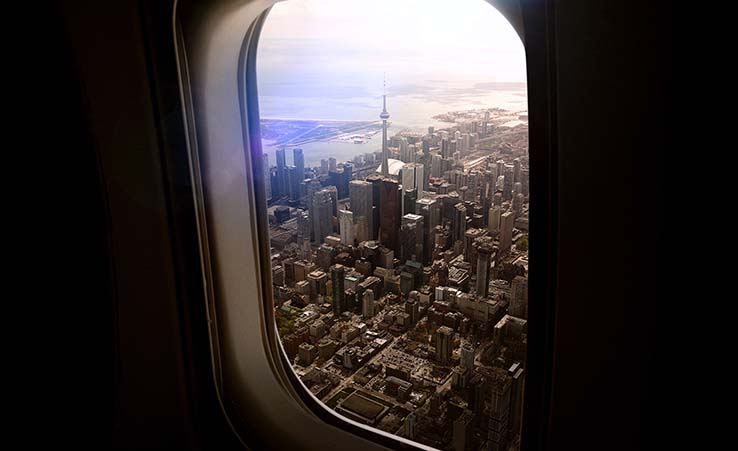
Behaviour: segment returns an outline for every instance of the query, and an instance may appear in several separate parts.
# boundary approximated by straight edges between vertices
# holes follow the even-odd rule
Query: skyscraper
[[[477,252],[477,264],[476,287],[477,296],[484,297],[488,296],[489,279],[491,256],[492,249],[487,245],[481,245]]]
[[[372,289],[367,289],[362,296],[362,314],[365,319],[370,318],[374,316],[374,293]]]
[[[300,148],[293,148],[293,165],[296,169],[296,177],[298,185],[304,181],[305,177],[305,167],[303,150]]]
[[[335,264],[330,267],[332,286],[333,311],[336,316],[340,315],[345,309],[345,298],[344,283],[345,267],[340,264]]]
[[[491,399],[489,412],[488,437],[491,446],[489,448],[490,451],[507,451],[507,435],[510,409],[511,391],[511,379],[506,370],[499,368],[493,368],[490,383]]]
[[[388,161],[389,157],[389,151],[387,145],[387,120],[390,116],[386,109],[386,93],[383,97],[383,110],[380,114],[379,118],[383,120],[382,131],[382,165],[381,174],[384,176],[389,176],[389,165]]]
[[[349,188],[350,206],[351,210],[354,214],[353,218],[355,223],[360,224],[361,218],[365,218],[365,224],[366,230],[364,231],[362,226],[357,227],[357,238],[361,241],[370,239],[373,228],[372,199],[372,185],[366,181],[354,180],[349,183]]]
[[[353,212],[346,210],[338,210],[338,220],[341,239],[341,243],[345,245],[354,245],[354,227]]]
[[[454,242],[459,241],[463,241],[465,236],[466,228],[466,208],[463,203],[458,203],[454,206],[453,215],[453,229],[452,238]]]
[[[399,252],[398,245],[398,237],[400,225],[400,216],[401,202],[399,185],[396,181],[388,179],[383,179],[380,185],[380,202],[381,206],[380,217],[380,240],[383,245],[396,252]]]
[[[314,234],[314,243],[319,245],[324,242],[325,237],[332,233],[332,206],[331,191],[323,189],[314,194],[313,199],[313,207],[314,217],[311,218]]]
[[[509,314],[519,318],[527,319],[528,286],[527,277],[517,276],[512,280],[511,295],[511,299],[509,309]]]
[[[285,196],[288,192],[287,181],[287,169],[285,157],[285,148],[278,148],[275,152],[276,157],[277,171],[277,197]]]
[[[506,250],[510,248],[512,243],[512,235],[514,223],[514,213],[511,211],[507,211],[501,215],[500,228],[500,250]]]
[[[473,370],[474,366],[475,352],[473,345],[469,342],[465,342],[461,348],[461,366],[470,370]]]
[[[442,365],[446,365],[450,363],[452,354],[452,341],[454,333],[453,329],[446,326],[442,326],[437,330],[436,339],[436,360]]]

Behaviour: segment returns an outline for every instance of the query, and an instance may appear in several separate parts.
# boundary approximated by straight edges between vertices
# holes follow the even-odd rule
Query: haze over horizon
[[[524,48],[516,32],[499,12],[483,0],[290,0],[275,4],[268,16],[261,34],[257,62],[261,116],[303,119],[377,120],[385,79],[391,120],[407,126],[423,126],[430,116],[453,110],[498,106],[502,108],[527,110],[526,72]]]

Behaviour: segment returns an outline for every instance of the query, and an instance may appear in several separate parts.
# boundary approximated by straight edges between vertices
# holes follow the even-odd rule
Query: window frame
[[[272,300],[268,230],[262,166],[257,84],[255,67],[259,33],[274,0],[222,0],[206,5],[180,0],[174,8],[173,24],[200,249],[207,306],[214,379],[218,398],[231,427],[244,444],[255,447],[324,446],[326,439],[352,449],[433,449],[353,421],[326,407],[305,388],[288,363],[276,330]],[[552,29],[546,26],[551,20],[546,2],[520,2],[516,0],[489,1],[516,28],[525,46],[528,94],[531,206],[529,258],[532,270],[529,279],[529,300],[529,320],[528,353],[521,438],[523,449],[541,449],[545,446],[553,357],[551,353],[555,304],[556,184],[555,85]],[[246,307],[238,296],[248,292],[260,298]],[[253,271],[253,276],[234,277],[234,268]],[[230,177],[242,189],[235,189],[222,179]],[[259,317],[245,315],[245,308]]]

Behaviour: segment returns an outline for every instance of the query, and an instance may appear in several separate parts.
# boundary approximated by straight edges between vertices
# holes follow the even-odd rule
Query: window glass
[[[349,419],[440,449],[477,449],[506,450],[519,448],[526,359],[529,183],[526,71],[523,45],[508,21],[484,0],[291,0],[275,4],[265,22],[258,49],[257,72],[267,193],[276,327],[293,370],[320,401]]]

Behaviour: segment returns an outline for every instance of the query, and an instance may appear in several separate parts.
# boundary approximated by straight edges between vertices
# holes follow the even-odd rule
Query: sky
[[[524,47],[513,28],[501,14],[484,0],[288,0],[276,3],[267,17],[260,38],[257,56],[257,77],[262,117],[316,118],[325,119],[373,119],[384,91],[395,112],[394,119],[417,117],[418,123],[432,111],[422,103],[434,103],[433,114],[449,111],[443,104],[456,108],[466,105],[478,107],[499,93],[501,83],[524,83],[526,79]]]
[[[347,74],[358,72],[369,72],[381,79],[386,72],[388,88],[395,81],[403,81],[416,75],[453,77],[457,79],[486,77],[487,81],[525,82],[525,65],[523,45],[512,27],[498,11],[483,0],[288,0],[276,3],[268,15],[260,40],[259,63],[265,67],[289,66],[298,71],[313,73],[307,65],[323,70],[333,67]],[[294,41],[306,57],[294,60],[294,48],[285,49],[286,41]]]

